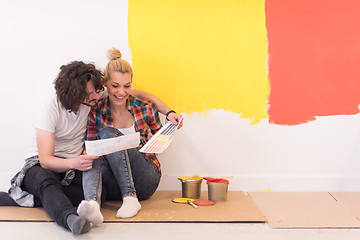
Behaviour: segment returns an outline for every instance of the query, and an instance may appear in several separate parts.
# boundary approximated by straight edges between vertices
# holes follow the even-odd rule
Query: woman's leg
[[[82,176],[82,180],[84,195],[85,200],[94,200],[101,204],[102,182],[102,171],[104,158],[102,157],[98,157],[100,158],[94,160],[93,163],[92,167],[93,168],[88,171],[84,171]]]
[[[126,151],[118,151],[105,156],[105,159],[112,172],[118,183],[122,197],[129,196],[136,196],[136,191],[133,180],[132,176],[131,167],[128,156]],[[99,134],[100,139],[104,139],[117,137],[123,135],[120,131],[114,128],[108,127],[102,130]]]
[[[159,184],[161,177],[161,173],[157,166],[150,160],[145,157],[145,154],[141,153],[136,147],[132,149],[128,149],[127,152],[130,160],[132,171],[133,178],[137,194],[139,201],[149,199],[153,195],[157,188]]]
[[[127,218],[135,216],[141,207],[136,195],[136,191],[132,175],[131,167],[129,157],[126,151],[117,151],[119,152],[112,153],[105,156],[106,161],[110,168],[118,184],[120,191],[122,197],[123,203],[121,207],[118,211],[116,215],[119,218]],[[114,128],[109,127],[103,129],[99,134],[100,139],[104,139],[116,137],[123,135],[120,131]],[[103,174],[104,178],[108,175]]]
[[[149,160],[144,157],[144,154],[140,153],[137,149],[128,149],[127,152],[129,157],[131,168],[134,184],[136,190],[136,194],[139,200],[145,200],[151,197],[157,188],[160,181],[161,175],[159,170],[156,165]],[[103,186],[107,196],[107,200],[117,201],[122,199],[122,194],[120,188],[116,179],[112,172],[113,171],[103,171]],[[108,165],[107,161],[104,161],[104,165]]]
[[[103,163],[109,165],[116,179],[119,186],[121,196],[123,197],[123,206],[118,210],[117,217],[125,218],[126,217],[132,217],[140,210],[141,206],[137,199],[144,200],[150,198],[157,188],[162,174],[154,163],[146,158],[144,154],[140,153],[136,148],[125,150],[110,154],[105,157],[106,161]],[[121,132],[114,128],[104,128],[100,134],[100,138],[104,139],[107,138],[121,136]],[[103,174],[104,186],[107,190],[109,197],[114,197],[114,196],[108,186],[113,188],[114,184],[110,184],[112,179],[107,179],[106,176],[113,176],[110,174]],[[135,195],[138,198],[134,198]]]
[[[147,199],[151,197],[155,191],[159,183],[161,175],[160,171],[152,161],[148,160],[145,155],[139,152],[135,147],[134,149],[129,149],[125,151],[125,156],[130,163],[133,180],[136,191],[137,197],[136,199],[132,197],[124,197],[122,207],[118,211],[116,216],[120,218],[129,217],[133,216],[140,210],[141,206],[137,199],[143,200]]]
[[[102,175],[103,161],[104,161],[103,157],[99,157],[93,161],[92,169],[88,171],[83,172],[83,188],[85,200],[80,203],[78,207],[77,212],[79,215],[84,217],[95,225],[100,225],[103,221],[103,217],[100,210],[101,203],[102,185]]]
[[[22,186],[23,190],[27,191],[40,199],[44,208],[50,217],[54,219],[56,223],[65,228],[72,231],[75,234],[80,234],[89,231],[90,227],[89,222],[84,219],[80,217],[76,214],[76,210],[73,206],[71,202],[64,193],[59,176],[54,172],[43,168],[38,165],[35,165],[27,171]]]

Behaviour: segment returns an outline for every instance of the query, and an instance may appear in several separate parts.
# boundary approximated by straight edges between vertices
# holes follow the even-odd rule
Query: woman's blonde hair
[[[104,73],[104,83],[106,83],[110,78],[110,73],[113,71],[124,73],[130,73],[131,75],[131,81],[133,77],[133,73],[131,65],[125,60],[121,58],[122,56],[121,52],[117,49],[114,47],[110,49],[109,49],[106,54],[109,61],[105,68]]]

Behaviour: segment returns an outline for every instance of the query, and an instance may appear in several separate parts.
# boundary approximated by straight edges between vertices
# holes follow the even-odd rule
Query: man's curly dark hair
[[[88,97],[87,86],[87,82],[92,81],[96,90],[100,91],[104,90],[103,83],[103,75],[101,71],[97,70],[93,64],[86,64],[81,61],[74,61],[66,65],[60,67],[60,72],[54,82],[56,93],[58,98],[65,109],[71,111],[77,111],[79,107],[84,101]]]

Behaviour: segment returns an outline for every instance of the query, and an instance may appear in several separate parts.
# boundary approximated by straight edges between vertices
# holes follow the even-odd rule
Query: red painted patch
[[[266,21],[269,43],[269,76],[271,87],[271,92],[269,98],[269,119],[270,123],[289,125],[301,124],[315,119],[315,116],[321,116],[351,114],[359,113],[360,91],[360,1],[354,0],[300,0],[296,1],[280,0],[266,0]]]

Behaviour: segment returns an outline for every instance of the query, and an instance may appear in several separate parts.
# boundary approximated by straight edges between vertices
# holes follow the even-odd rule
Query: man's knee
[[[45,188],[50,185],[56,185],[60,187],[61,187],[61,183],[59,178],[57,174],[51,170],[45,169],[37,165],[29,169],[25,175],[24,182],[27,186],[31,185],[40,192]]]

